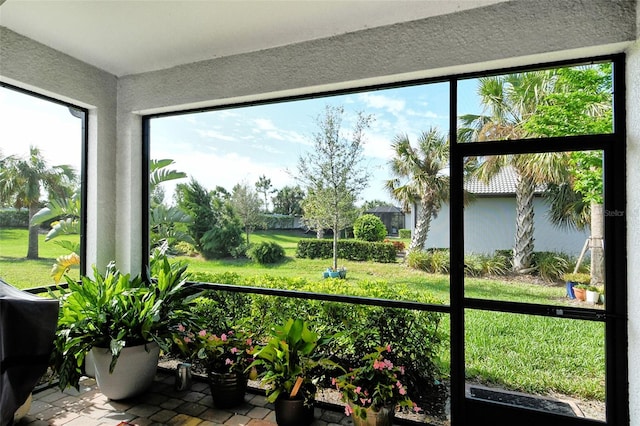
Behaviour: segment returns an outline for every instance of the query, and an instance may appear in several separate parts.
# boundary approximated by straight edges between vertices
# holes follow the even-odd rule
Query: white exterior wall
[[[491,254],[498,249],[511,249],[514,245],[516,222],[515,198],[493,197],[482,197],[477,199],[465,208],[464,226],[465,238],[465,253],[482,253]],[[584,231],[558,229],[547,218],[548,207],[542,198],[536,197],[534,201],[534,237],[535,251],[549,251],[560,252],[578,257],[589,234],[588,230]],[[449,206],[444,204],[436,219],[432,223],[425,246],[427,248],[450,248],[449,229]]]
[[[632,426],[640,426],[640,367],[640,311],[637,307],[640,302],[640,137],[640,4],[638,4],[636,13],[637,27],[637,39],[633,46],[627,50],[626,82],[627,142],[627,207],[626,211],[627,229],[627,278],[628,301],[629,376],[630,412]]]

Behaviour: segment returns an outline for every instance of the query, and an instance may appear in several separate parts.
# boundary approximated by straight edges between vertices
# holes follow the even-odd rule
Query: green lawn
[[[0,228],[0,278],[9,283],[19,288],[27,288],[43,286],[53,284],[53,279],[49,275],[56,258],[61,255],[65,255],[70,252],[51,241],[45,242],[45,234],[39,234],[39,260],[26,260],[28,233],[26,229]],[[63,238],[76,243],[80,240],[79,235],[70,235]],[[72,271],[71,276],[78,277],[78,269]]]
[[[501,385],[511,389],[543,394],[556,393],[585,398],[604,400],[604,328],[602,323],[470,310],[465,313],[467,374],[469,379]],[[257,232],[251,235],[252,244],[264,240],[276,241],[285,248],[287,259],[278,265],[263,266],[244,259],[206,261],[200,258],[181,257],[189,263],[189,271],[214,273],[233,272],[244,277],[251,277],[269,275],[279,277],[300,277],[310,281],[323,281],[322,273],[331,263],[331,259],[317,260],[294,258],[297,241],[301,238],[314,238],[314,235],[290,232]],[[41,237],[40,250],[41,260],[29,261],[24,259],[26,252],[26,230],[2,229],[0,233],[0,277],[21,288],[38,286],[52,283],[48,273],[57,255],[66,254],[65,250]],[[348,269],[346,284],[353,284],[362,281],[379,281],[391,286],[406,286],[413,290],[427,291],[446,304],[449,300],[449,276],[429,274],[406,267],[402,262],[387,264],[339,260],[340,265]],[[470,278],[465,281],[465,295],[468,297],[563,305],[568,303],[564,298],[564,286],[551,286],[494,279]],[[443,365],[449,366],[448,346],[441,356]],[[445,330],[449,330],[449,317],[445,315],[442,325]]]

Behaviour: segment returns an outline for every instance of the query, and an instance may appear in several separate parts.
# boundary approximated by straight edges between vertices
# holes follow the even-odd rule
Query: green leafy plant
[[[372,242],[378,242],[383,241],[387,234],[386,227],[380,218],[372,214],[364,214],[356,219],[353,226],[353,230],[355,238],[361,240]]]
[[[579,284],[585,285],[590,283],[591,279],[590,275],[585,273],[565,273],[563,276],[564,280],[568,282],[573,282]]]
[[[326,358],[317,357],[316,350],[328,342],[331,338],[322,338],[315,332],[310,330],[307,323],[300,319],[288,319],[284,325],[274,327],[271,337],[265,345],[254,351],[254,360],[248,368],[258,368],[260,380],[267,386],[267,398],[268,402],[274,402],[279,398],[286,398],[293,399],[299,396],[304,399],[307,405],[313,404],[316,388],[317,375],[321,372],[321,367],[328,368],[336,366],[333,362]]]
[[[384,407],[394,410],[396,406],[401,408],[410,409],[416,412],[422,411],[408,396],[406,387],[401,380],[405,373],[405,368],[394,364],[391,360],[386,357],[386,353],[391,353],[391,345],[384,347],[379,347],[373,352],[363,356],[359,365],[355,368],[350,369],[344,374],[332,379],[332,383],[341,393],[343,401],[348,403],[345,408],[345,414],[349,415],[353,414],[363,419],[367,417],[367,407],[377,411]]]
[[[104,274],[94,267],[93,278],[84,275],[79,283],[65,276],[69,289],[58,287],[60,306],[58,324],[52,359],[52,367],[59,375],[59,385],[61,389],[72,386],[77,388],[86,354],[93,346],[109,348],[111,353],[110,371],[114,371],[122,348],[155,342],[164,350],[168,350],[171,344],[172,330],[177,324],[191,322],[189,306],[196,295],[189,295],[184,285],[186,281],[186,265],[172,264],[157,251],[152,259],[150,271],[155,275],[153,286],[149,285],[139,276],[134,277],[120,272],[112,262],[108,265]]]
[[[251,259],[261,264],[271,264],[276,263],[284,259],[285,255],[284,248],[275,242],[271,241],[264,241],[259,243],[252,245],[247,252],[247,256]]]

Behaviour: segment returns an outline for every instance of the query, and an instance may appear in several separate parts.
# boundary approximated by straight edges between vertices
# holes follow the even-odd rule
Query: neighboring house
[[[390,236],[398,236],[398,230],[405,228],[405,215],[400,207],[390,206],[378,206],[364,212],[367,214],[373,214],[382,220],[387,230],[387,234]]]
[[[473,196],[473,200],[465,208],[464,226],[465,230],[465,253],[492,253],[498,249],[512,249],[514,245],[516,222],[515,188],[517,176],[512,168],[505,168],[486,184],[476,179],[471,179],[464,187]],[[562,229],[552,224],[548,218],[548,207],[540,191],[534,199],[534,237],[535,251],[553,251],[578,256],[590,234],[588,228],[582,231]],[[449,205],[444,203],[436,218],[432,220],[425,248],[450,248],[449,235]],[[416,208],[405,214],[406,228],[414,230]]]

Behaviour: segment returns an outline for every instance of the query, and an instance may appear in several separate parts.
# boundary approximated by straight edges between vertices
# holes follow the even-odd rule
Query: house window
[[[19,288],[40,287],[61,279],[65,271],[72,277],[79,277],[83,240],[81,229],[84,223],[82,204],[83,199],[84,161],[86,138],[86,110],[69,104],[8,85],[2,84],[0,88],[0,113],[3,117],[3,123],[0,127],[0,202],[0,278]]]
[[[219,268],[220,275],[200,273],[196,280],[216,283],[216,289],[242,293],[248,283],[252,291],[269,295],[373,305],[442,314],[442,329],[449,335],[449,344],[440,354],[449,412],[439,413],[442,424],[463,425],[471,423],[577,425],[598,421],[610,425],[628,424],[626,383],[625,218],[624,109],[624,91],[613,89],[624,82],[623,56],[457,76],[318,95],[144,117],[151,175],[149,247],[168,242],[177,254],[191,257],[193,269]],[[375,213],[391,206],[404,212],[403,228],[409,231],[405,256],[382,266],[360,259],[338,259],[348,267],[346,285],[323,280],[311,262],[293,273],[313,283],[313,288],[273,289],[286,279],[254,278],[223,274],[252,263],[241,256],[242,248],[269,235],[296,231],[302,239],[328,238],[334,229],[310,214],[317,205],[301,203],[299,211],[278,197],[285,188],[303,201],[310,191],[324,189],[305,185],[305,162],[319,161],[321,150],[314,142],[328,135],[347,137],[360,117],[365,117],[364,171],[370,178],[368,187],[351,200],[355,213]],[[217,258],[201,251],[220,247],[209,244],[212,236],[230,223],[222,221],[194,232],[198,201],[228,212],[242,207],[232,200],[240,195],[252,200],[262,222],[240,222],[238,245]],[[598,289],[598,300],[579,302],[565,282],[571,273],[588,275],[588,285]],[[341,108],[340,130],[321,126],[327,105]],[[392,287],[369,278],[386,268],[403,267]],[[352,238],[348,225],[336,228],[341,240]],[[296,243],[284,247],[286,256],[294,257]],[[277,273],[277,266],[259,266],[261,272]],[[352,290],[365,282],[368,294]],[[163,183],[155,179],[160,175],[175,177]],[[386,225],[387,237],[396,238]],[[415,297],[415,291],[430,298]]]

